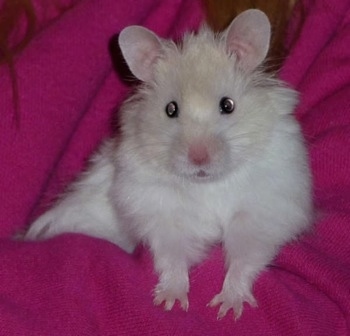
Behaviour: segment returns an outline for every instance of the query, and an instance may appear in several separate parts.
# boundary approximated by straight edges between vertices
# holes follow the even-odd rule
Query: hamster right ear
[[[225,32],[226,36],[226,46],[228,51],[236,54],[238,62],[242,69],[248,72],[252,71],[261,63],[262,63],[266,56],[269,48],[271,29],[270,23],[268,18],[262,11],[255,9],[251,9],[243,12],[235,18]]]
[[[119,45],[125,60],[128,65],[130,70],[134,75],[137,78],[142,81],[147,82],[153,79],[153,67],[158,58],[162,57],[162,43],[156,34],[145,28],[140,26],[129,26],[122,30],[119,36]]]

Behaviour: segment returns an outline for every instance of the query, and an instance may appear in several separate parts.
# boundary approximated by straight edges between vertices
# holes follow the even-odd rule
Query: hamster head
[[[222,35],[216,35],[205,26],[196,34],[187,34],[178,46],[173,41],[162,40],[149,30],[136,26],[127,27],[120,33],[119,42],[123,55],[132,73],[144,83],[140,89],[124,106],[122,112],[122,127],[124,139],[138,163],[153,167],[159,172],[164,171],[195,182],[211,181],[229,174],[250,161],[253,155],[259,155],[269,141],[269,136],[279,117],[284,114],[290,113],[295,103],[295,94],[257,69],[267,55],[270,37],[270,24],[265,14],[257,10],[248,10],[237,17]]]

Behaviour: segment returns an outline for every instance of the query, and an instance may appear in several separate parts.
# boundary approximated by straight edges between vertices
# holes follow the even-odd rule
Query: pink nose
[[[188,158],[191,163],[195,165],[200,166],[208,164],[210,161],[210,156],[208,150],[209,149],[205,146],[200,144],[198,144],[190,146],[188,153]]]

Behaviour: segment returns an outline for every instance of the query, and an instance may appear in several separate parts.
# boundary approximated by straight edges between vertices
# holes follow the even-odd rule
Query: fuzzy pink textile
[[[221,249],[216,247],[205,262],[191,270],[190,310],[186,313],[177,308],[168,313],[152,304],[151,292],[157,280],[149,253],[141,247],[132,257],[108,242],[79,235],[66,234],[44,242],[18,242],[11,239],[12,235],[27,224],[83,167],[86,159],[104,136],[110,133],[110,120],[114,109],[125,97],[128,88],[113,71],[108,51],[108,42],[111,36],[129,24],[141,24],[153,29],[162,36],[179,36],[183,31],[197,26],[202,17],[202,11],[198,2],[191,0],[119,0],[78,0],[61,2],[75,4],[60,17],[53,8],[38,17],[41,21],[36,36],[18,58],[17,71],[21,102],[21,117],[19,129],[15,127],[10,78],[6,66],[0,67],[0,155],[1,159],[0,174],[0,335],[225,335],[344,336],[350,334],[350,49],[350,0],[301,0],[294,12],[286,42],[290,52],[281,73],[282,77],[301,92],[301,102],[296,114],[302,125],[308,143],[314,177],[315,203],[319,212],[314,231],[283,249],[273,265],[258,278],[254,290],[260,308],[246,307],[241,318],[235,323],[230,314],[221,321],[216,321],[217,310],[205,306],[219,290],[224,274]]]

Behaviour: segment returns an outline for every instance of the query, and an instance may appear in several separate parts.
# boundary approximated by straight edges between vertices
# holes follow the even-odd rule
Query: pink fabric
[[[197,26],[202,14],[197,2],[190,0],[143,0],[115,1],[80,0],[62,16],[48,15],[36,37],[18,58],[17,69],[21,99],[21,122],[19,130],[14,126],[10,81],[6,67],[0,68],[0,153],[1,157],[0,176],[1,201],[0,206],[0,335],[264,335],[348,335],[350,328],[350,67],[350,2],[346,0],[301,0],[294,13],[286,43],[291,52],[280,75],[301,92],[301,103],[296,112],[306,135],[315,183],[315,202],[318,212],[315,229],[300,240],[284,248],[272,266],[260,276],[254,289],[260,308],[254,309],[247,306],[240,320],[234,323],[230,316],[216,322],[216,310],[205,306],[219,290],[224,273],[221,249],[215,249],[205,262],[192,270],[189,313],[176,309],[168,313],[152,305],[151,292],[157,280],[149,253],[141,247],[132,257],[108,242],[78,235],[65,235],[43,242],[16,242],[9,238],[22,227],[83,168],[86,159],[102,138],[110,133],[110,119],[114,107],[124,99],[128,88],[113,72],[107,49],[108,39],[126,25],[141,24],[150,27],[163,36],[178,35],[185,29]]]

